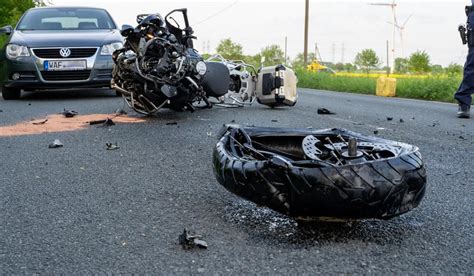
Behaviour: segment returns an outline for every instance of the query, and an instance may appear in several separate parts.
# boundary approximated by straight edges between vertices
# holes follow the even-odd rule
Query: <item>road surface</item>
[[[2,274],[39,273],[103,273],[229,274],[250,273],[254,274],[403,273],[461,273],[470,274],[474,272],[473,228],[474,176],[474,119],[462,120],[455,117],[457,106],[449,104],[318,91],[302,89],[298,104],[293,108],[270,109],[260,105],[238,109],[214,108],[193,113],[164,111],[156,118],[134,124],[118,124],[109,128],[91,127],[81,131],[0,138],[0,270]],[[211,153],[221,126],[234,121],[240,124],[282,127],[344,128],[370,135],[378,129],[381,137],[405,142],[419,146],[427,164],[428,188],[422,204],[410,213],[388,221],[369,220],[343,223],[316,223],[299,227],[295,221],[264,208],[259,208],[234,196],[218,184],[212,173]],[[65,109],[74,109],[81,114],[110,113],[123,106],[122,101],[107,90],[68,92],[49,92],[27,95],[20,101],[0,101],[0,125],[5,126],[59,112]],[[184,227],[203,235],[209,245],[209,249],[185,251],[176,242]],[[338,113],[334,115],[317,115],[316,107],[324,107]],[[53,139],[60,139],[65,145],[59,149],[47,149]],[[106,142],[117,143],[121,148],[115,151],[105,151]]]

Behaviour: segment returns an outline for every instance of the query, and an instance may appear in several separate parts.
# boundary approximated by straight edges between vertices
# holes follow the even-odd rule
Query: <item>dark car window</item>
[[[107,12],[101,9],[81,8],[49,8],[45,9],[37,9],[31,10],[26,13],[18,24],[17,30],[80,30],[103,29],[115,29],[116,27],[113,21]]]

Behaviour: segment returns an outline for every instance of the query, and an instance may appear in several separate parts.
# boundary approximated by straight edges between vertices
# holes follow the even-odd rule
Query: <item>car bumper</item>
[[[45,71],[42,65],[44,60],[33,56],[27,57],[22,57],[15,60],[6,59],[0,63],[0,79],[1,85],[6,87],[23,89],[27,90],[42,89],[69,88],[92,87],[110,87],[110,81],[112,76],[113,62],[111,56],[106,56],[96,55],[88,59],[88,65],[87,70],[75,71]],[[13,76],[16,72],[20,75],[20,79],[14,79]]]

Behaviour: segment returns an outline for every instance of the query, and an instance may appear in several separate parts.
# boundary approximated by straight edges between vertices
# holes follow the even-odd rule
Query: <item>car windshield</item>
[[[101,9],[83,8],[47,8],[45,9],[34,9],[27,12],[18,24],[17,30],[83,30],[106,29],[115,29],[116,27],[113,21],[107,12]]]

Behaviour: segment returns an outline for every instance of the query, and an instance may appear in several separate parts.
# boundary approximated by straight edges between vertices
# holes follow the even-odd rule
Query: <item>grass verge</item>
[[[448,102],[455,102],[453,96],[457,89],[461,81],[461,76],[439,77],[433,76],[426,78],[413,78],[397,79],[397,97]],[[316,73],[303,70],[298,70],[298,87],[343,92],[349,92],[362,94],[375,95],[377,78],[361,77],[337,76],[320,72]]]

